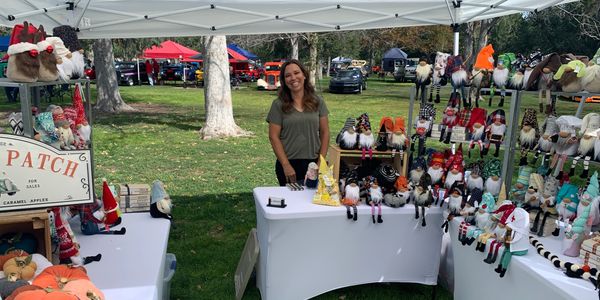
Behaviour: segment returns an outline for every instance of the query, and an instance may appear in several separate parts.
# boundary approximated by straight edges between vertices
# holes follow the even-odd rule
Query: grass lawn
[[[234,299],[233,274],[249,230],[256,225],[252,188],[260,186],[273,186],[277,184],[273,168],[275,159],[268,140],[265,118],[276,93],[256,91],[252,86],[233,91],[233,109],[238,126],[254,132],[254,137],[203,141],[197,133],[204,121],[204,102],[202,89],[165,86],[120,88],[124,100],[138,110],[134,113],[95,116],[93,129],[96,187],[100,188],[101,178],[106,177],[111,183],[150,183],[157,178],[163,181],[174,202],[174,221],[167,250],[177,255],[178,268],[171,286],[171,299]],[[345,95],[321,93],[330,110],[330,124],[332,141],[348,116],[356,116],[368,111],[372,124],[378,124],[381,117],[386,115],[407,117],[409,85],[386,81],[370,80],[368,89],[361,95]],[[370,284],[336,290],[317,297],[317,299],[430,299],[431,287],[414,284]],[[17,104],[7,104],[0,92],[0,127],[8,128],[5,116],[8,112],[17,110]],[[560,101],[558,105],[559,114],[574,114],[577,103]],[[260,299],[255,282],[250,281],[244,299]],[[525,95],[521,108],[537,108],[537,96]],[[438,288],[438,299],[452,299],[451,294],[442,288]],[[440,117],[446,100],[437,106]],[[324,80],[317,87],[325,89],[328,82]],[[445,88],[442,99],[448,99],[449,90]],[[591,111],[592,104],[587,104],[583,114]],[[542,121],[544,116],[538,115],[538,121]],[[508,115],[509,106],[504,105]],[[71,99],[64,99],[65,104]]]

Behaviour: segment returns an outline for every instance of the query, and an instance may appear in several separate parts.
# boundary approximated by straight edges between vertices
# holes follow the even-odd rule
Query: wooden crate
[[[38,253],[45,255],[48,260],[52,262],[52,252],[50,236],[50,226],[48,214],[45,208],[38,210],[34,210],[11,212],[6,212],[0,213],[0,236],[6,233],[17,232],[31,233],[35,236],[38,242]]]
[[[339,180],[339,176],[340,162],[343,161],[351,165],[356,165],[360,164],[362,154],[362,150],[346,150],[340,149],[338,145],[330,145],[328,152],[329,164],[333,164],[334,179]],[[391,162],[394,168],[400,172],[400,174],[406,176],[408,165],[407,158],[408,160],[408,152],[404,150],[403,159],[400,158],[399,152],[397,152],[393,155],[391,150],[385,151],[377,151],[373,150],[373,158],[377,158],[386,161]]]

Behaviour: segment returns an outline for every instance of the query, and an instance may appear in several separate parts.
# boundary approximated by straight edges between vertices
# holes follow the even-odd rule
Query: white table
[[[530,245],[528,252],[525,256],[513,256],[504,278],[500,278],[494,269],[498,266],[503,249],[499,250],[497,261],[492,265],[482,262],[486,258],[489,247],[489,241],[485,253],[475,251],[476,243],[463,246],[457,239],[457,230],[462,218],[455,218],[450,225],[450,234],[454,264],[454,299],[468,300],[472,299],[501,300],[512,299],[545,300],[550,299],[555,300],[562,299],[587,300],[598,299],[598,293],[589,281],[582,279],[569,278],[560,270],[554,267],[550,261],[539,255],[534,247]],[[562,255],[560,241],[555,236],[538,238],[546,249],[557,255],[562,260],[581,264],[583,260]]]
[[[363,205],[358,207],[359,216],[356,222],[346,218],[345,206],[334,207],[311,204],[314,190],[293,192],[284,187],[261,187],[253,189],[257,215],[257,228],[260,251],[257,266],[257,284],[263,299],[306,299],[341,287],[378,282],[407,282],[433,285],[437,284],[442,234],[442,210],[438,207],[426,209],[427,226],[422,228],[420,220],[414,218],[415,210],[411,203],[402,208],[383,207],[383,224],[372,224],[370,206]],[[269,196],[284,197],[287,204],[287,208],[275,208],[266,206]]]
[[[94,262],[85,266],[88,274],[93,283],[105,294],[107,300],[119,300],[162,299],[165,258],[170,227],[170,222],[165,219],[159,219],[153,218],[147,213],[127,213],[122,215],[122,223],[116,229],[126,227],[126,235],[108,235],[100,234],[88,236],[81,234],[78,218],[72,219],[71,225],[81,246],[80,252],[82,256],[90,256],[101,252],[102,256],[101,262]]]

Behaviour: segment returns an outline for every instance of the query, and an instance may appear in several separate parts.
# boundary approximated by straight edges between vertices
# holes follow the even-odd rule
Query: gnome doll
[[[444,186],[446,189],[450,189],[453,184],[458,181],[463,181],[463,175],[464,169],[462,164],[462,160],[459,160],[455,159],[454,163],[452,163],[448,169],[448,173],[446,174],[446,178],[444,182]]]
[[[557,141],[558,137],[559,128],[556,122],[557,117],[553,115],[548,115],[544,121],[542,125],[541,131],[542,133],[535,148],[536,150],[533,161],[532,160],[532,165],[536,164],[539,158],[540,154],[543,154],[543,162],[545,162],[549,159],[551,155],[554,150],[554,143]]]
[[[483,179],[481,175],[481,168],[479,164],[475,163],[471,165],[470,170],[468,176],[465,175],[465,179],[468,193],[470,194],[474,189],[478,189],[482,191],[484,187],[484,183]],[[466,174],[467,172],[464,173]]]
[[[499,265],[495,270],[501,278],[504,277],[513,255],[522,256],[527,254],[529,246],[529,241],[528,237],[529,231],[529,214],[523,208],[515,208],[513,212],[507,217],[506,224],[507,232],[505,242],[505,248],[502,254]]]
[[[103,222],[105,215],[101,205],[99,203],[100,199],[95,199],[93,203],[89,204],[81,205],[77,206],[81,223],[81,230],[84,235],[107,234],[113,234],[122,235],[126,233],[126,228],[124,227],[118,230],[110,230],[110,228],[116,226],[120,224],[120,219],[116,222],[110,225],[111,226],[107,225]]]
[[[425,207],[431,205],[433,202],[433,197],[431,189],[431,178],[428,173],[424,173],[421,177],[417,185],[413,190],[413,195],[415,210],[415,219],[419,219],[419,207],[421,207],[421,217],[422,219],[421,224],[423,227],[426,226],[425,213]]]
[[[597,113],[590,113],[583,117],[580,131],[581,137],[579,144],[577,153],[578,155],[573,159],[569,174],[569,176],[573,176],[575,171],[575,167],[580,159],[584,157],[583,165],[584,169],[581,175],[580,173],[580,178],[587,178],[589,171],[589,161],[595,154],[595,144],[597,144],[598,138],[598,132],[600,128],[600,115]]]
[[[368,192],[367,200],[367,204],[371,206],[372,220],[374,224],[383,222],[382,217],[382,209],[381,207],[383,199],[383,193],[381,188],[378,184],[377,180],[374,180],[369,187]],[[375,207],[379,208],[378,209],[377,220],[375,217]]]
[[[481,88],[489,85],[489,77],[494,68],[493,65],[494,61],[493,56],[494,50],[491,44],[488,44],[480,50],[477,56],[476,61],[473,67],[471,79],[471,84],[469,90],[469,101],[471,104],[474,99],[475,101],[475,107],[479,107],[479,101],[481,97],[480,92]]]
[[[525,83],[525,73],[527,65],[526,57],[519,53],[515,56],[515,60],[511,64],[511,69],[513,73],[510,77],[508,86],[512,89],[519,90],[523,90]]]
[[[84,96],[83,94],[83,90],[80,83],[76,83],[73,94],[72,103],[77,112],[77,118],[75,121],[75,126],[77,129],[77,135],[82,139],[85,144],[82,149],[87,149],[91,142],[91,128],[86,117],[85,110],[83,104],[83,100]]]
[[[441,227],[444,228],[445,232],[448,232],[448,222],[452,220],[455,216],[459,216],[464,203],[466,198],[465,193],[465,189],[464,182],[460,181],[455,181],[452,185],[448,190],[448,198],[444,201],[448,203],[448,215],[446,216],[446,220]]]
[[[345,191],[344,196],[341,202],[346,207],[347,213],[347,218],[357,221],[358,215],[357,210],[357,206],[360,200],[360,188],[357,183],[355,178],[348,178],[348,180],[344,190]],[[350,208],[352,208],[354,213],[353,214]]]
[[[448,63],[446,68],[446,72],[447,76],[451,79],[451,83],[453,88],[453,94],[459,91],[463,101],[463,106],[467,107],[471,107],[470,103],[467,103],[467,96],[465,92],[465,86],[467,85],[469,76],[463,64],[464,63],[463,59],[461,55],[457,55],[448,57]]]
[[[400,158],[402,160],[404,156],[404,151],[408,148],[409,144],[409,140],[406,135],[404,119],[400,117],[396,117],[395,120],[393,129],[390,140],[388,138],[388,145],[392,150],[392,154],[395,155],[396,151],[399,152]]]
[[[471,239],[479,241],[476,246],[476,250],[483,252],[485,251],[485,244],[479,238],[481,234],[490,232],[491,227],[493,226],[493,222],[490,218],[491,213],[495,210],[495,199],[493,195],[488,192],[484,192],[482,196],[482,200],[477,207],[477,210],[475,218],[475,222],[476,228],[471,235]],[[466,243],[473,243],[471,240]],[[469,232],[466,234],[469,235]]]
[[[548,55],[538,64],[534,67],[527,81],[526,90],[536,86],[538,91],[538,96],[540,112],[543,110],[545,103],[546,107],[545,113],[549,116],[553,111],[553,107],[551,99],[551,92],[555,89],[552,77],[553,77],[555,72],[557,72],[561,65],[560,55],[556,53],[553,53]]]
[[[418,139],[418,148],[417,155],[425,155],[425,143],[428,132],[431,125],[431,121],[424,119],[420,118],[415,125],[415,132],[411,138],[411,153],[415,153],[414,146]]]
[[[121,221],[121,212],[119,208],[118,203],[115,198],[112,192],[107,183],[106,179],[103,179],[103,190],[102,197],[104,217],[103,221],[107,226],[111,226],[114,224],[119,224]]]
[[[365,159],[368,152],[369,158],[372,158],[373,147],[375,143],[375,140],[371,130],[371,127],[368,115],[364,112],[358,119],[358,143],[359,147],[362,151],[362,159]]]
[[[396,181],[394,186],[396,190],[395,197],[386,199],[384,195],[384,203],[391,207],[403,207],[409,201],[410,197],[410,191],[407,178],[404,176],[399,176]]]
[[[529,181],[529,186],[524,196],[524,203],[522,207],[529,212],[533,210],[541,211],[541,199],[540,195],[543,190],[544,183],[544,179],[541,174],[535,173],[531,173]]]
[[[493,264],[497,259],[499,249],[503,244],[505,240],[506,236],[506,221],[508,218],[516,208],[510,200],[504,200],[498,207],[491,215],[490,218],[494,223],[493,228],[493,232],[489,238],[494,238],[490,245],[487,257],[483,261],[489,264]]]
[[[52,45],[48,41],[44,40],[37,43],[37,48],[40,62],[39,75],[38,81],[56,81],[59,77],[57,65],[57,58]]]
[[[574,116],[561,116],[555,121],[559,128],[559,132],[557,140],[554,146],[555,152],[552,162],[550,166],[554,171],[552,175],[558,178],[562,177],[562,171],[564,164],[569,156],[573,156],[576,154],[579,147],[579,142],[577,136],[577,131],[581,128],[582,120]]]
[[[432,78],[432,83],[430,89],[429,101],[427,102],[432,102],[433,98],[433,93],[434,87],[436,90],[435,103],[440,103],[440,92],[441,86],[446,85],[447,80],[445,76],[445,71],[449,54],[440,52],[436,52],[435,61],[433,69]]]
[[[420,94],[420,99],[421,103],[424,103],[426,98],[426,88],[431,82],[432,68],[430,64],[428,64],[426,57],[421,57],[416,68],[416,78],[415,82],[416,88],[416,94],[415,98],[419,100],[419,92]]]
[[[476,225],[479,207],[479,206],[483,201],[483,194],[482,190],[478,189],[474,189],[465,204],[465,208],[461,211],[461,215],[465,218],[465,223],[472,225]],[[476,226],[467,226],[467,232],[464,236],[462,241],[463,245],[470,245],[476,240],[474,235],[477,228]]]
[[[80,246],[76,239],[68,221],[67,207],[59,208],[61,207],[53,207],[50,212],[50,219],[54,219],[54,227],[56,231],[56,237],[58,241],[59,255],[60,264],[72,264],[76,266],[81,266],[96,261],[100,261],[101,257],[101,253],[94,256],[84,257],[81,256],[79,250]]]
[[[572,60],[565,64],[561,65],[557,72],[554,74],[553,79],[558,80],[557,83],[558,87],[564,92],[573,93],[579,92],[583,90],[582,82],[582,78],[585,76],[586,64],[579,60]]]
[[[557,193],[556,198],[556,208],[558,215],[558,221],[561,221],[565,223],[565,229],[572,218],[574,218],[577,212],[577,207],[579,202],[578,191],[578,187],[569,183],[564,183],[561,187]],[[557,221],[557,226],[551,235],[558,236],[560,232],[560,225]]]
[[[484,154],[487,154],[491,145],[491,144],[495,144],[495,148],[494,157],[499,157],[499,149],[504,139],[505,134],[506,130],[506,122],[505,113],[503,109],[498,109],[488,116],[487,124],[485,128],[485,134],[487,138],[487,142],[485,146]]]
[[[440,125],[440,136],[439,141],[448,144],[450,143],[452,132],[454,126],[458,125],[459,101],[460,103],[459,95],[455,93],[452,93],[443,114],[442,122]]]
[[[513,200],[514,203],[518,206],[523,206],[525,199],[525,195],[529,186],[530,175],[533,171],[532,167],[526,166],[520,166],[517,181],[513,188],[511,190],[509,199]]]
[[[586,91],[590,93],[594,93],[599,94],[600,92],[600,48],[598,50],[592,59],[588,62],[588,66],[586,68],[585,74],[581,80],[582,88]]]
[[[540,202],[540,209],[536,215],[530,231],[540,236],[544,236],[544,229],[547,218],[550,215],[557,215],[555,198],[558,190],[558,180],[552,176],[548,176],[545,181],[543,188],[543,190],[539,192]],[[543,213],[543,217],[541,223],[539,223],[540,217]]]
[[[6,72],[6,77],[15,82],[24,82],[26,83],[38,81],[40,68],[39,52],[36,44],[22,42],[9,46],[7,53],[9,56]]]
[[[74,66],[71,60],[72,55],[70,51],[66,47],[62,40],[58,37],[49,37],[45,40],[51,44],[55,53],[57,57],[57,67],[59,74],[59,78],[64,81],[67,81],[71,79],[73,75]]]
[[[501,99],[498,105],[499,107],[503,106],[505,98],[505,89],[508,84],[510,76],[510,63],[516,59],[513,53],[505,53],[498,56],[498,60],[492,76],[495,87],[499,88],[501,95]],[[491,107],[493,94],[490,94],[489,105]]]
[[[584,240],[588,239],[591,231],[592,225],[597,225],[600,221],[600,214],[598,210],[599,190],[598,173],[596,171],[590,179],[590,183],[580,199],[577,211],[577,216],[571,225],[567,229],[565,233],[565,238],[563,242],[563,254],[573,257],[578,257],[580,254],[581,245]]]
[[[158,180],[155,180],[152,185],[151,196],[150,213],[152,217],[157,218],[164,218],[170,220],[173,218],[171,213],[172,207],[172,203],[170,197],[166,191],[162,182]]]
[[[533,150],[537,144],[539,131],[538,126],[536,111],[532,109],[526,109],[524,113],[523,118],[521,124],[521,128],[519,136],[519,142],[521,150],[521,156],[519,165],[522,166],[527,165],[527,156],[530,150]]]
[[[470,141],[469,145],[468,156],[471,157],[470,153],[476,143],[479,145],[480,156],[483,156],[483,142],[485,135],[486,114],[487,114],[486,110],[482,108],[474,108],[471,110],[471,114],[469,122],[466,127],[469,131],[470,135]]]
[[[357,148],[358,138],[358,134],[356,131],[356,119],[349,117],[346,121],[342,129],[336,138],[336,141],[340,148],[344,150],[353,150]]]
[[[393,122],[391,118],[389,117],[383,117],[380,122],[379,131],[378,130],[377,140],[375,144],[375,149],[378,151],[387,151],[388,149],[388,139],[390,136],[393,130]]]
[[[482,175],[485,179],[484,188],[484,192],[488,192],[496,198],[497,198],[500,192],[502,183],[502,179],[500,178],[501,168],[501,161],[497,159],[491,159],[486,162],[482,171]]]
[[[424,158],[422,157],[418,157],[413,160],[413,161],[411,165],[411,172],[410,170],[409,175],[410,183],[411,183],[413,187],[419,184],[419,183],[421,179],[422,175],[426,173],[426,162]]]
[[[444,163],[444,154],[441,152],[434,152],[431,157],[429,167],[427,172],[430,176],[432,180],[432,188],[434,203],[436,206],[440,200],[443,201],[446,191],[443,186],[444,180],[445,170],[443,169]]]
[[[60,38],[63,42],[70,54],[69,58],[73,64],[72,79],[82,78],[84,75],[84,69],[85,65],[83,56],[84,52],[83,48],[77,36],[77,31],[75,28],[68,25],[56,26],[58,27],[53,28],[53,35]]]

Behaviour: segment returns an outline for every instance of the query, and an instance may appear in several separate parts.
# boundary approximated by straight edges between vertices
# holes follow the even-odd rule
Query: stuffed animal
[[[509,195],[510,195],[509,199],[513,200],[514,204],[518,206],[522,206],[525,201],[525,195],[529,186],[530,175],[534,170],[529,166],[520,166],[517,181],[514,186],[511,190]]]
[[[465,92],[465,86],[467,85],[469,76],[464,66],[463,56],[459,55],[458,55],[448,57],[446,71],[446,76],[450,78],[454,94],[460,90],[460,94],[462,98],[464,107],[471,107],[471,103],[467,103],[467,96]]]
[[[483,157],[483,141],[485,137],[485,128],[487,111],[482,108],[474,108],[471,110],[471,114],[469,122],[466,127],[469,131],[470,135],[470,140],[468,152],[468,156],[471,157],[471,149],[473,149],[475,142],[479,147],[480,157]]]
[[[375,144],[375,140],[372,133],[369,118],[367,113],[363,113],[358,119],[358,143],[359,147],[362,151],[362,159],[365,160],[367,153],[371,160],[373,153],[373,147]]]
[[[576,155],[579,143],[577,136],[577,130],[581,128],[582,120],[574,116],[561,116],[555,120],[559,128],[558,138],[554,146],[555,152],[549,171],[555,170],[552,175],[558,178],[561,177],[563,167],[567,157]]]
[[[494,50],[491,44],[488,44],[480,50],[477,56],[476,61],[473,67],[471,79],[471,85],[469,89],[469,102],[473,103],[472,102],[474,98],[475,102],[475,107],[479,107],[479,101],[481,97],[480,91],[482,87],[489,86],[489,77],[494,68],[493,65],[494,60],[493,57]]]
[[[395,194],[388,194],[384,195],[384,204],[395,208],[399,207],[403,207],[409,200],[410,196],[410,192],[407,178],[404,176],[399,176],[396,180],[395,184],[396,192]]]
[[[343,127],[340,131],[336,138],[336,142],[340,147],[341,149],[348,150],[352,150],[357,148],[358,135],[355,130],[356,118],[348,117],[345,122]]]
[[[507,235],[505,241],[506,245],[501,257],[499,266],[495,270],[501,278],[504,277],[513,255],[522,256],[527,254],[529,245],[528,239],[529,223],[529,215],[523,208],[515,208],[514,210],[506,220]]]
[[[15,82],[35,82],[38,80],[39,76],[40,63],[38,55],[38,48],[36,44],[28,43],[19,43],[9,46],[7,53],[9,56],[6,72],[6,77]]]
[[[396,117],[395,120],[393,129],[390,140],[388,138],[388,145],[392,150],[392,154],[395,155],[397,151],[400,156],[401,163],[404,157],[404,152],[408,147],[410,142],[406,135],[404,119],[401,117]]]
[[[492,227],[492,233],[488,236],[479,236],[487,241],[490,237],[494,239],[490,244],[488,255],[483,261],[488,264],[492,264],[496,261],[499,249],[503,244],[505,240],[507,230],[505,225],[508,218],[516,208],[510,200],[504,200],[498,207],[490,216],[491,220],[494,224]]]
[[[433,96],[433,91],[435,87],[436,93],[435,103],[440,103],[440,92],[441,86],[446,86],[447,82],[445,71],[447,64],[447,60],[450,54],[439,52],[437,52],[435,58],[435,63],[433,69],[432,78],[432,82],[430,90],[429,101],[427,102],[432,102]]]
[[[411,170],[409,173],[409,177],[411,185],[414,186],[418,185],[420,181],[422,176],[426,171],[426,162],[424,158],[422,157],[417,157],[412,161],[411,166]]]
[[[468,195],[469,194],[475,189],[478,189],[482,191],[483,191],[484,185],[484,181],[481,175],[481,170],[482,168],[479,162],[474,162],[476,163],[472,163],[469,167],[469,171],[465,172],[465,178]]]
[[[357,183],[355,178],[349,178],[345,187],[345,191],[344,196],[342,200],[342,205],[346,206],[347,214],[347,218],[356,221],[358,216],[357,207],[359,203],[360,199],[360,189]],[[354,213],[353,215],[350,209],[352,207]]]
[[[152,217],[157,218],[164,218],[169,220],[173,219],[171,212],[172,208],[172,202],[170,197],[166,191],[162,182],[158,180],[155,180],[152,186],[150,203],[150,213]]]
[[[460,100],[458,94],[452,93],[443,114],[443,118],[440,127],[440,136],[439,141],[448,144],[450,143],[452,132],[454,126],[458,125],[459,118],[458,117]]]
[[[546,114],[549,115],[553,112],[553,107],[551,99],[551,92],[555,89],[553,79],[554,73],[558,71],[562,63],[561,60],[560,55],[556,53],[551,53],[544,58],[541,62],[536,65],[531,72],[527,80],[526,89],[530,89],[536,86],[538,91],[538,96],[540,111],[542,111],[545,103],[546,109]]]
[[[40,63],[39,74],[39,81],[56,81],[59,77],[57,65],[57,59],[56,54],[52,45],[48,41],[44,40],[37,43],[37,49],[39,56]]]
[[[534,157],[531,163],[532,165],[536,164],[539,157],[542,152],[544,157],[542,161],[547,161],[551,155],[554,150],[554,143],[557,141],[558,137],[559,128],[556,122],[556,116],[548,115],[544,121],[542,125],[541,131],[542,133],[535,148],[536,152],[535,151]]]
[[[579,178],[588,178],[589,168],[589,161],[594,157],[595,151],[595,145],[599,139],[598,134],[598,129],[600,129],[600,115],[597,113],[590,113],[583,117],[580,133],[581,137],[579,141],[578,154],[573,160],[569,173],[569,176],[574,176],[575,168],[579,160],[583,157],[584,159],[583,163],[584,169]]]
[[[496,198],[499,196],[500,191],[502,184],[502,180],[500,177],[501,161],[497,159],[489,159],[485,164],[483,168],[482,175],[485,179],[484,187],[484,191],[489,193]]]
[[[52,45],[54,51],[58,57],[57,62],[57,67],[59,74],[59,78],[64,81],[68,81],[72,78],[74,66],[71,60],[72,55],[70,51],[66,48],[62,40],[58,37],[49,37],[45,40]]]
[[[378,184],[377,180],[374,180],[369,187],[367,200],[367,204],[371,206],[372,222],[375,223],[383,223],[382,216],[382,209],[381,205],[383,200],[383,193],[381,188]],[[375,217],[375,207],[379,208],[378,209],[377,220]]]
[[[425,207],[431,205],[433,202],[433,196],[431,190],[431,178],[428,173],[424,173],[421,177],[418,183],[415,187],[413,191],[412,198],[414,199],[415,213],[415,219],[419,219],[419,207],[421,207],[421,212],[422,220],[421,224],[423,227],[426,226],[425,213]]]
[[[421,57],[416,68],[416,77],[415,81],[416,89],[416,94],[415,99],[419,99],[419,94],[421,103],[424,103],[426,98],[426,87],[431,83],[432,67],[427,61],[427,57]]]
[[[581,79],[585,76],[586,64],[579,60],[573,60],[565,64],[561,65],[557,72],[554,74],[553,79],[558,80],[557,84],[559,88],[561,88],[563,92],[575,93],[579,92],[583,89]]]
[[[536,110],[529,108],[525,110],[520,127],[521,127],[519,138],[519,142],[521,150],[521,156],[519,165],[522,166],[527,165],[527,158],[529,151],[533,150],[537,144],[539,133]]]
[[[495,201],[494,196],[487,192],[482,194],[482,201],[480,201],[476,209],[475,220],[475,226],[472,230],[467,232],[467,236],[470,240],[466,243],[470,245],[474,240],[478,240],[476,248],[477,251],[485,250],[485,244],[480,241],[479,237],[481,234],[489,232],[493,224],[490,218],[491,213],[495,210]]]

